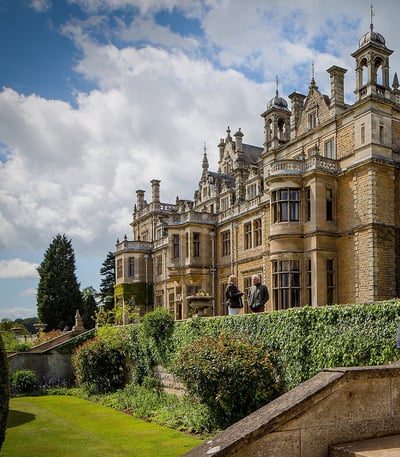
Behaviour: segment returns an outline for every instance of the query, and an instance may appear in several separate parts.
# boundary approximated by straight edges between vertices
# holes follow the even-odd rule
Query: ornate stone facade
[[[330,96],[321,94],[313,77],[307,95],[296,93],[289,95],[291,105],[276,92],[263,113],[265,140],[263,147],[244,144],[241,128],[232,137],[230,127],[218,144],[219,158],[218,171],[210,171],[206,151],[203,158],[201,179],[192,201],[176,199],[175,204],[160,203],[160,181],[152,180],[152,202],[146,203],[144,190],[138,190],[132,224],[133,241],[124,240],[116,244],[117,302],[124,307],[133,300],[145,312],[154,305],[169,308],[176,319],[188,318],[189,312],[186,297],[202,290],[213,296],[212,315],[226,315],[224,292],[228,276],[235,273],[242,291],[251,285],[251,276],[257,272],[270,290],[268,311],[306,305],[321,306],[336,303],[362,303],[389,299],[400,295],[400,94],[397,73],[389,86],[389,58],[393,51],[387,48],[383,36],[375,32],[371,23],[370,31],[360,39],[357,50],[353,54],[356,66],[355,104],[347,105],[344,99],[344,78],[347,70],[334,66],[328,69],[331,85]],[[123,292],[125,287],[133,283],[145,283],[150,289],[143,304]]]

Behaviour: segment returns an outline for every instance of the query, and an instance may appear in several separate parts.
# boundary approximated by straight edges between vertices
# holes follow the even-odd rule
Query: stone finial
[[[80,330],[85,330],[85,328],[83,324],[83,321],[79,312],[79,310],[77,310],[75,316],[75,324],[72,329],[73,331]]]
[[[399,89],[399,84],[397,72],[394,75],[392,87],[396,90]]]

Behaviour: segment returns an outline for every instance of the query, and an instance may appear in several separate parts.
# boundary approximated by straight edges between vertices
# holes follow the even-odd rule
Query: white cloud
[[[26,297],[36,297],[37,289],[35,288],[29,288],[24,290],[23,290],[20,295]]]
[[[161,201],[174,202],[176,197],[192,198],[200,177],[204,142],[206,142],[210,169],[216,170],[218,153],[217,144],[229,125],[233,133],[241,126],[245,143],[263,146],[262,114],[269,99],[275,95],[275,76],[279,75],[279,93],[286,98],[294,90],[306,94],[311,77],[311,66],[314,62],[316,82],[322,93],[329,93],[329,77],[325,70],[333,64],[348,68],[345,80],[346,97],[353,102],[354,61],[350,54],[357,49],[358,38],[369,29],[369,0],[327,2],[321,12],[321,2],[316,0],[299,1],[288,0],[284,9],[271,2],[206,0],[68,0],[95,14],[84,20],[71,19],[61,30],[77,47],[75,72],[84,80],[94,84],[97,90],[77,92],[74,106],[59,100],[48,100],[38,95],[23,95],[6,86],[0,93],[0,250],[17,252],[22,259],[27,249],[34,249],[41,256],[57,232],[71,237],[78,257],[89,253],[104,254],[113,249],[116,238],[131,237],[130,226],[137,188],[146,190],[146,199],[151,200],[150,180],[161,179]],[[394,48],[400,41],[400,29],[397,25],[398,0],[385,0],[374,18],[375,30],[384,34],[388,47],[396,51],[391,57],[391,76],[400,69],[400,48]],[[186,18],[198,18],[199,26],[195,33],[185,34],[157,23],[154,14],[162,9],[172,11],[174,7]],[[143,13],[129,21],[130,14],[118,18],[115,9],[135,6]],[[0,278],[6,270],[5,260],[0,262]],[[48,4],[36,2],[36,8]]]
[[[37,269],[39,265],[35,263],[31,263],[18,258],[14,258],[16,259],[0,260],[0,279],[18,279],[37,278],[38,274]]]
[[[51,6],[51,0],[31,0],[31,4],[30,6],[36,11],[40,13],[44,13],[44,12],[48,11]]]
[[[30,317],[36,317],[37,313],[36,309],[31,308],[27,307],[13,307],[11,308],[1,308],[0,311],[0,319],[9,319],[11,320],[22,319]]]

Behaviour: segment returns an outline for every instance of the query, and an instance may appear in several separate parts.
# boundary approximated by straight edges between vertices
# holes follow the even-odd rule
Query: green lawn
[[[116,410],[78,398],[69,396],[16,397],[10,400],[10,408],[6,436],[0,457],[137,457],[157,456],[170,457],[178,457],[200,444],[202,440],[196,437],[139,420]]]

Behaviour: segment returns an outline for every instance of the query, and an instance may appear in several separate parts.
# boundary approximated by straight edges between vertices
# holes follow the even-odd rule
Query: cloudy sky
[[[71,239],[76,258],[76,273],[81,286],[99,288],[101,263],[125,233],[131,240],[130,225],[137,189],[145,189],[147,200],[151,197],[150,182],[153,178],[161,180],[161,201],[172,203],[176,197],[192,199],[199,180],[205,143],[211,170],[217,168],[217,145],[229,125],[234,132],[241,126],[246,143],[262,146],[263,134],[262,114],[269,99],[275,95],[277,76],[279,81],[279,95],[286,97],[294,91],[307,94],[314,64],[315,80],[321,92],[329,94],[329,77],[326,70],[334,64],[348,69],[345,80],[346,101],[353,104],[354,62],[350,54],[357,49],[359,38],[368,31],[371,19],[370,0],[335,0],[287,0],[283,2],[268,0],[0,0],[0,256],[0,319],[36,316],[35,290],[38,284],[37,267],[53,238],[60,232]],[[391,60],[391,81],[395,71],[400,72],[400,1],[382,0],[374,5],[373,28],[384,35],[387,47],[394,50]]]

